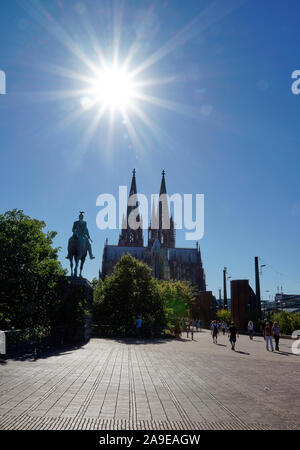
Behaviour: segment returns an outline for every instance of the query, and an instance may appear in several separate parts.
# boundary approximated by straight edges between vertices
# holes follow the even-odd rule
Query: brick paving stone
[[[210,332],[194,333],[194,341],[184,339],[171,341],[149,341],[93,339],[87,344],[79,348],[53,353],[37,360],[22,358],[2,360],[0,366],[0,429],[191,429],[300,429],[300,386],[298,382],[300,373],[300,357],[291,353],[292,340],[281,340],[281,352],[267,352],[262,338],[257,337],[251,342],[247,336],[240,336],[237,345],[237,352],[231,352],[227,337],[220,336],[218,345],[212,344]]]

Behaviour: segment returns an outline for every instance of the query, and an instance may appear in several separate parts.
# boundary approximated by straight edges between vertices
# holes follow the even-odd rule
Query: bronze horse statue
[[[73,235],[69,240],[68,245],[68,258],[70,261],[71,272],[71,276],[77,277],[77,273],[79,261],[80,261],[80,271],[79,276],[82,277],[82,271],[85,260],[87,255],[88,245],[88,238],[77,237]],[[74,258],[75,265],[74,272],[73,269],[73,260]]]
[[[72,230],[73,234],[68,242],[68,254],[66,258],[70,260],[71,276],[77,277],[77,273],[79,261],[81,261],[80,268],[80,277],[82,277],[82,271],[85,260],[88,252],[91,260],[96,258],[93,256],[90,242],[91,240],[87,226],[87,223],[83,220],[83,216],[84,212],[80,210],[79,220],[74,222]],[[73,258],[75,262],[75,268],[73,273]]]

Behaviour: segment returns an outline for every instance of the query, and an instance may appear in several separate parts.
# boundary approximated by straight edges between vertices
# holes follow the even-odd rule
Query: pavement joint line
[[[103,362],[102,367],[93,384],[93,386],[90,390],[87,397],[86,398],[86,402],[87,404],[84,403],[80,409],[78,411],[77,415],[81,414],[85,414],[88,408],[95,393],[95,392],[100,384],[106,369],[106,363],[108,363],[109,359],[112,355],[115,349],[111,349],[108,353],[106,358]]]
[[[132,355],[133,350],[129,347],[128,363],[129,383],[129,420],[132,422],[136,422],[137,420],[136,399],[135,395],[134,382],[133,372]]]
[[[66,378],[69,374],[73,372],[74,368],[72,367],[61,379],[54,384],[50,390],[49,390],[41,397],[28,408],[26,412],[27,413],[34,409],[35,409],[36,406],[44,401],[44,399],[48,398],[49,394],[50,396],[53,390],[54,391],[56,387],[62,380],[62,379]],[[23,401],[30,397],[30,395],[29,395],[24,399],[17,403],[19,404],[23,402]],[[42,384],[39,388],[39,389],[45,385],[47,384],[47,380],[46,382]],[[82,366],[82,362],[83,361],[79,362],[78,366]],[[72,365],[71,363],[70,366]]]

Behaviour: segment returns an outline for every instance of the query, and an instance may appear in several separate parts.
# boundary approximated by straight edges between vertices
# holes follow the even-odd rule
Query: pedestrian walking
[[[254,330],[253,323],[254,322],[250,321],[248,323],[248,331],[250,339],[251,340],[253,340],[253,332]]]
[[[279,346],[280,332],[280,328],[278,322],[275,321],[273,326],[272,329],[273,334],[275,342],[275,350],[278,351],[279,351]]]
[[[136,321],[136,333],[137,337],[141,337],[142,325],[142,320],[140,316],[139,315]]]
[[[216,321],[217,320],[213,320],[211,327],[212,336],[213,340],[214,341],[212,342],[217,344],[218,332],[218,325]]]
[[[222,330],[224,336],[226,332],[226,325],[225,321],[222,321],[221,326],[221,328]]]
[[[271,347],[272,352],[274,351],[272,339],[272,329],[269,323],[270,322],[266,322],[265,332],[265,336],[266,346],[267,351],[269,351],[269,342]]]
[[[235,326],[234,322],[231,322],[231,324],[228,330],[228,334],[229,340],[231,344],[231,350],[235,351],[235,347],[237,335],[239,338],[239,334],[237,329]]]

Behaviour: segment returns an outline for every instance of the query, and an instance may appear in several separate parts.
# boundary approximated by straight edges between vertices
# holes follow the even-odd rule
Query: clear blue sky
[[[205,234],[200,243],[208,287],[216,296],[222,284],[222,270],[225,265],[232,279],[247,278],[254,288],[254,256],[258,254],[264,267],[261,281],[264,299],[275,293],[279,285],[287,293],[300,292],[300,200],[299,195],[300,97],[291,93],[291,72],[300,68],[299,42],[300,38],[299,16],[300,8],[298,0],[205,1],[195,0],[148,1],[128,0],[123,2],[86,0],[55,0],[31,1],[2,0],[0,22],[0,69],[6,72],[7,94],[0,96],[0,126],[1,212],[18,207],[27,214],[45,221],[48,229],[58,231],[55,244],[62,247],[60,258],[65,268],[69,265],[65,258],[67,242],[79,210],[85,211],[96,260],[85,262],[85,276],[90,279],[98,275],[105,238],[117,244],[118,231],[100,231],[96,225],[96,197],[102,193],[117,193],[118,185],[129,185],[132,169],[136,167],[138,190],[147,195],[158,192],[162,169],[166,170],[167,193],[203,193],[205,197]],[[137,48],[129,68],[133,70],[153,55],[152,63],[139,75],[140,79],[168,79],[168,83],[145,86],[145,94],[172,103],[170,109],[139,100],[140,111],[151,121],[147,126],[137,115],[130,115],[139,142],[132,141],[120,113],[116,113],[110,135],[110,116],[106,112],[87,142],[83,140],[98,110],[83,110],[78,92],[85,85],[75,74],[89,75],[90,69],[84,61],[97,61],[96,49],[100,48],[108,62],[113,54],[115,30],[119,31],[119,59],[124,60],[134,42]],[[183,232],[177,232],[177,246],[195,247],[194,241],[185,242]]]

